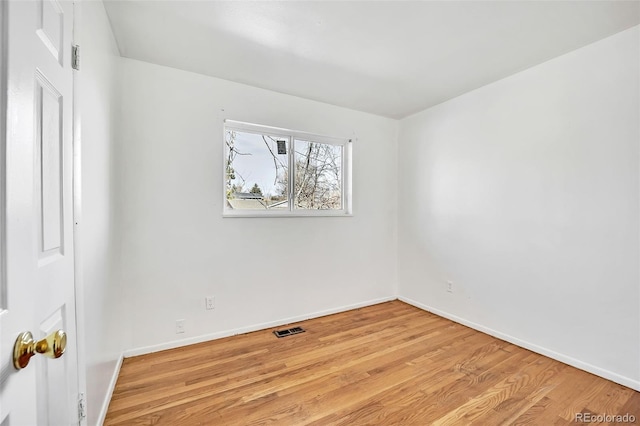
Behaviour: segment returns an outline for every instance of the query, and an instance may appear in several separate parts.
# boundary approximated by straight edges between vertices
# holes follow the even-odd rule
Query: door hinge
[[[79,70],[80,64],[80,60],[79,45],[73,45],[72,48],[72,68],[75,70]]]
[[[81,423],[86,417],[86,405],[85,394],[81,392],[78,396],[78,422]]]

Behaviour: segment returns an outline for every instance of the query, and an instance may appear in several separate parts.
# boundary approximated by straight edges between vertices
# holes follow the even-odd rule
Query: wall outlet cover
[[[184,324],[185,320],[183,319],[180,319],[176,320],[176,334],[180,334],[185,332]]]
[[[215,307],[215,297],[213,296],[209,296],[205,297],[205,308],[208,310],[213,310]]]

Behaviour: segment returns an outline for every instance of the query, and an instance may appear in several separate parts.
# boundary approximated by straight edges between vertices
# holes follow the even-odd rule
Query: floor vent
[[[305,332],[304,328],[298,327],[294,327],[289,329],[277,330],[273,332],[276,336],[276,337],[280,338]]]

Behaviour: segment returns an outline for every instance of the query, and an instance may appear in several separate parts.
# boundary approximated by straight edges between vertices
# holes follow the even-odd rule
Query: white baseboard
[[[109,406],[117,381],[124,357],[125,356],[121,355],[120,356],[116,363],[105,397],[98,418],[97,425],[103,425],[106,417]]]
[[[610,371],[584,362],[569,356],[556,352],[552,350],[509,335],[449,313],[421,303],[405,297],[399,296],[398,299],[404,302],[434,314],[448,319],[508,342],[572,366],[630,388],[640,391],[640,381],[629,378]]]
[[[142,355],[208,341],[270,328],[302,321],[310,319],[347,311],[390,301],[398,299],[395,295],[387,297],[358,303],[316,312],[277,320],[218,332],[169,342],[155,345],[131,349],[124,352],[123,354],[125,358]]]

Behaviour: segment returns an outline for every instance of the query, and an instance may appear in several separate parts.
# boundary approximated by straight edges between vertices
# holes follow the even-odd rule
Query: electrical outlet
[[[447,281],[447,292],[452,293],[453,293],[453,282],[451,281]]]
[[[176,334],[180,334],[185,332],[184,324],[185,320],[183,319],[180,319],[176,320]]]
[[[215,307],[215,297],[213,296],[209,296],[205,297],[205,306],[206,310],[213,310]]]

